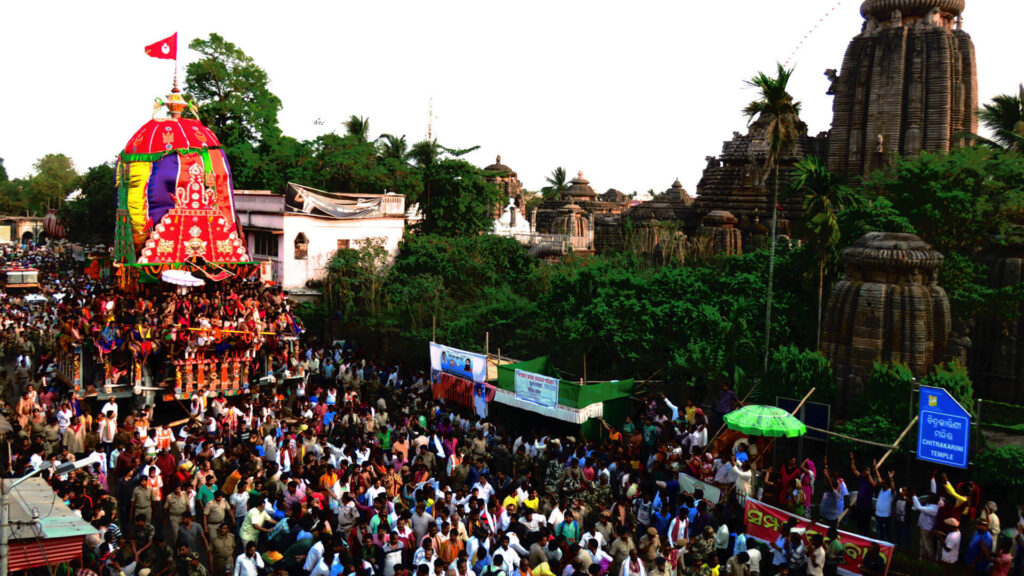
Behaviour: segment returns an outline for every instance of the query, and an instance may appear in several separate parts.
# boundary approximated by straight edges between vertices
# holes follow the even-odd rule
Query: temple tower
[[[965,0],[866,0],[860,8],[865,21],[861,33],[849,43],[840,74],[831,69],[825,73],[834,81],[828,93],[834,94],[832,130],[829,141],[829,168],[835,172],[855,176],[864,176],[887,164],[895,154],[912,157],[923,151],[946,151],[961,144],[961,132],[977,132],[977,79],[974,44],[961,26]]]
[[[821,351],[832,363],[840,398],[844,404],[861,394],[876,362],[902,362],[920,379],[929,373],[934,365],[947,359],[947,343],[950,333],[950,310],[947,294],[937,283],[937,274],[944,257],[914,234],[870,232],[842,251],[845,274],[832,288],[825,314]]]

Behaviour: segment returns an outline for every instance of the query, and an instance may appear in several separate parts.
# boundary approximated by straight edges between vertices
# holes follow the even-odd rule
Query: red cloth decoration
[[[168,37],[145,47],[145,53],[151,57],[161,59],[171,59],[176,60],[177,48],[177,32]]]
[[[219,147],[220,143],[216,136],[198,120],[188,118],[170,119],[159,118],[151,120],[142,126],[127,143],[123,151],[127,154],[167,154],[174,150]],[[223,164],[223,158],[218,156],[219,163]]]

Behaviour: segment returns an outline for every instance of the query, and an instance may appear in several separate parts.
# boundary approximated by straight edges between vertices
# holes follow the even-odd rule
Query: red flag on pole
[[[148,56],[160,59],[172,59],[176,60],[177,46],[177,32],[169,37],[145,47],[145,51]]]

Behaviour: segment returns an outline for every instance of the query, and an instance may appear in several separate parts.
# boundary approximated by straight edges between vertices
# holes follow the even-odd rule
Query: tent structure
[[[558,398],[556,407],[543,406],[525,399],[516,393],[516,370],[557,378],[559,374],[548,357],[544,356],[531,360],[497,366],[498,377],[493,402],[506,405],[563,421],[580,425],[583,435],[589,438],[598,437],[602,427],[598,418],[602,418],[613,426],[621,426],[631,409],[631,398],[635,384],[633,379],[581,384],[575,381],[558,379]]]
[[[169,113],[165,119],[155,117],[140,128],[121,150],[117,167],[117,208],[114,259],[118,266],[122,286],[129,287],[137,281],[155,281],[163,270],[190,267],[189,263],[216,263],[216,268],[223,270],[254,269],[236,222],[232,176],[226,155],[215,135],[198,120],[183,117],[183,112],[194,109],[181,95],[176,83],[166,101],[158,100],[157,110],[164,105]]]

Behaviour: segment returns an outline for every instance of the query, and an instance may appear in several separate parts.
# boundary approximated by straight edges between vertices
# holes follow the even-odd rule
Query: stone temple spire
[[[861,33],[849,43],[840,75],[831,70],[826,73],[833,81],[829,93],[834,95],[832,130],[829,139],[829,166],[833,171],[853,176],[865,176],[891,162],[894,155],[914,156],[923,151],[947,151],[962,144],[961,132],[977,132],[977,78],[974,45],[969,35],[959,27],[966,0],[865,0],[860,8],[865,20]]]

